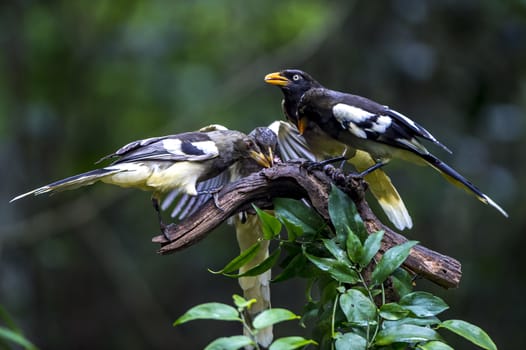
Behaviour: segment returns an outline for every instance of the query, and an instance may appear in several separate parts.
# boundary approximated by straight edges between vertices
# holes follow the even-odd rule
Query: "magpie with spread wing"
[[[201,207],[204,203],[212,198],[212,194],[210,193],[228,183],[233,182],[252,173],[273,165],[276,156],[277,138],[273,131],[265,127],[257,127],[249,135],[257,145],[264,160],[256,161],[250,158],[244,158],[230,166],[228,170],[215,177],[197,183],[197,188],[201,190],[199,196],[190,196],[177,189],[167,194],[162,203],[162,209],[166,210],[176,203],[170,215],[181,220],[191,215]],[[242,212],[230,219],[236,230],[236,237],[241,253],[259,242],[259,249],[256,255],[246,264],[239,268],[239,273],[242,274],[265,260],[269,255],[269,241],[264,239],[260,222],[257,215]],[[256,301],[247,311],[246,318],[252,320],[261,312],[269,308],[271,304],[270,295],[271,270],[267,270],[260,275],[240,277],[238,281],[243,293],[244,298],[248,300],[255,299]],[[270,326],[259,330],[255,336],[245,329],[245,335],[252,337],[260,346],[267,348],[273,341],[273,330]],[[199,130],[217,130],[223,128],[218,125],[211,125]]]
[[[199,193],[195,183],[217,176],[238,161],[249,158],[264,166],[270,166],[269,161],[262,153],[253,138],[238,131],[229,130],[224,129],[205,132],[191,132],[145,139],[132,142],[122,147],[114,153],[103,158],[98,162],[112,158],[117,158],[114,162],[107,166],[63,179],[41,187],[15,197],[11,202],[30,195],[37,195],[73,189],[92,184],[99,181],[123,187],[132,187],[153,192],[152,201],[159,216],[162,231],[164,230],[159,209],[159,202],[161,195],[174,189],[179,189],[188,195],[195,196]]]
[[[393,158],[398,158],[419,164],[427,164],[443,175],[447,180],[471,193],[482,202],[492,206],[507,218],[508,214],[496,203],[455,170],[430,153],[421,142],[420,139],[428,141],[449,152],[451,151],[437,140],[434,136],[421,126],[401,113],[364,97],[336,91],[325,88],[308,74],[300,70],[290,69],[265,75],[265,82],[279,87],[284,95],[283,106],[287,119],[297,126],[300,133],[304,135],[311,148],[332,152],[339,145],[348,146],[348,157],[352,157],[357,150],[366,151],[373,159],[375,164],[361,172],[365,175],[382,166]]]

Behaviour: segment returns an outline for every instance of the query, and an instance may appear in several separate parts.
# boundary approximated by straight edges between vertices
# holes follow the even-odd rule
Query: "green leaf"
[[[375,344],[380,346],[387,345],[400,342],[407,343],[412,343],[435,340],[441,340],[439,334],[431,328],[412,325],[403,325],[399,326],[386,328],[380,331],[377,335],[375,340]]]
[[[233,299],[234,303],[239,309],[243,309],[250,308],[250,306],[257,302],[256,299],[253,299],[247,300],[244,298],[236,294],[234,296],[233,294]]]
[[[394,320],[398,320],[402,318],[403,318],[409,314],[409,311],[405,309],[397,303],[389,303],[382,305],[380,309],[380,316],[385,319],[393,321]]]
[[[405,261],[409,254],[412,247],[418,243],[417,241],[408,241],[400,245],[393,247],[384,253],[381,259],[373,271],[371,277],[373,284],[379,284],[383,283],[388,276],[392,273]]]
[[[263,237],[267,240],[273,239],[274,237],[278,236],[281,231],[282,225],[280,221],[274,216],[260,209],[253,204],[252,205],[256,212],[260,220],[262,229]]]
[[[261,245],[260,242],[258,242],[246,249],[242,252],[237,257],[232,260],[222,269],[218,271],[213,271],[209,269],[209,272],[216,274],[228,274],[238,270],[241,267],[252,260],[256,256]]]
[[[449,307],[442,299],[427,292],[417,291],[406,295],[400,299],[399,304],[416,315],[418,317],[424,317],[435,316],[449,308]]]
[[[323,271],[327,272],[335,279],[340,282],[353,284],[358,282],[359,278],[358,274],[347,265],[335,259],[329,258],[322,258],[309,254],[305,252],[304,255],[319,269]]]
[[[353,333],[347,333],[337,336],[335,343],[335,350],[365,350],[367,347],[367,340],[361,336],[357,334]]]
[[[264,310],[254,318],[253,323],[253,327],[256,329],[262,329],[277,323],[290,320],[298,319],[301,317],[286,309],[278,308],[271,308],[273,309]]]
[[[281,253],[281,249],[277,248],[264,260],[260,263],[248,270],[241,274],[227,274],[222,274],[228,277],[237,278],[247,276],[257,276],[272,268],[277,262]]]
[[[364,250],[360,238],[347,226],[345,228],[347,232],[346,247],[348,256],[351,261],[356,264],[360,262],[364,254]]]
[[[445,328],[468,340],[482,348],[488,350],[496,350],[497,348],[495,344],[486,332],[477,326],[465,321],[459,320],[448,320],[443,322],[437,327],[441,328]]]
[[[287,265],[285,265],[282,271],[279,275],[272,279],[272,282],[281,282],[291,278],[297,276],[304,270],[307,263],[307,258],[301,253],[294,256]]]
[[[278,219],[283,222],[288,230],[291,223],[295,227],[300,228],[302,233],[315,234],[321,231],[326,226],[325,221],[321,218],[317,212],[300,201],[286,198],[275,198],[273,201],[274,204],[275,214]]]
[[[391,276],[392,283],[395,290],[401,298],[402,297],[412,292],[413,284],[413,277],[406,270],[402,268],[397,268]]]
[[[219,338],[208,344],[205,350],[235,350],[243,348],[249,345],[254,345],[254,343],[249,337],[245,336],[232,336],[228,337],[223,337]]]
[[[359,276],[356,271],[346,264],[339,262],[328,272],[332,277],[339,282],[345,283],[354,284],[360,281]]]
[[[369,235],[365,241],[363,248],[363,254],[359,262],[363,266],[367,266],[380,249],[382,238],[383,240],[384,231],[379,231]]]
[[[355,289],[350,289],[346,291],[346,293],[341,295],[339,301],[340,307],[349,322],[358,325],[366,325],[376,320],[377,309],[374,303],[360,291]]]
[[[192,308],[176,320],[173,324],[175,326],[190,321],[198,319],[209,319],[227,321],[242,321],[239,315],[237,310],[233,307],[229,305],[215,302],[211,302],[198,305]]]
[[[440,323],[440,320],[436,317],[432,316],[432,317],[419,318],[407,317],[394,321],[390,321],[388,320],[384,321],[383,325],[385,328],[392,327],[397,327],[406,324],[422,326],[431,326],[436,325]]]
[[[322,241],[325,247],[338,261],[351,264],[350,263],[350,262],[345,251],[333,240],[329,239],[322,239]]]
[[[288,219],[284,218],[280,218],[280,219],[283,223],[286,229],[288,241],[290,242],[294,242],[297,238],[301,236],[305,233],[301,226],[295,224],[289,221]]]
[[[454,350],[453,348],[446,344],[440,341],[431,341],[423,344],[419,344],[417,347],[418,349],[427,350]]]
[[[360,239],[363,243],[367,236],[367,232],[361,218],[358,213],[354,204],[348,196],[334,185],[332,185],[328,203],[329,215],[334,226],[340,242],[345,242],[346,240],[347,231],[346,227],[349,227]]]
[[[310,344],[317,345],[317,343],[313,340],[309,340],[302,337],[295,336],[280,338],[276,340],[270,345],[269,350],[291,350],[299,348]]]
[[[34,350],[38,348],[34,345],[24,337],[24,336],[17,332],[13,330],[3,327],[0,326],[0,339],[3,339],[12,342],[21,346],[25,348],[26,349],[30,349]]]

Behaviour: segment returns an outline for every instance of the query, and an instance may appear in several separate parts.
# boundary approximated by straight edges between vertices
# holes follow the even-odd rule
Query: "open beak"
[[[289,81],[286,77],[282,76],[280,72],[276,72],[268,74],[267,74],[264,79],[265,82],[272,85],[283,86],[284,86],[288,85]]]
[[[252,158],[261,166],[265,168],[269,168],[273,166],[273,162],[272,155],[267,156],[262,153],[263,152],[258,152],[251,150],[249,153],[251,158]]]
[[[269,162],[271,167],[274,165],[274,155],[271,147],[269,145],[268,149],[267,158]]]
[[[303,117],[298,120],[298,124],[297,127],[300,135],[304,135],[303,134],[307,126],[307,118],[305,117]]]

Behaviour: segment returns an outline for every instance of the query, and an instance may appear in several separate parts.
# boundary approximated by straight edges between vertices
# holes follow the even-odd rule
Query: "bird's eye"
[[[296,74],[294,75],[293,75],[292,79],[294,80],[292,81],[296,81],[300,80],[301,76],[300,78],[300,75]]]
[[[245,140],[245,145],[247,148],[248,149],[254,148],[254,143],[250,140]]]

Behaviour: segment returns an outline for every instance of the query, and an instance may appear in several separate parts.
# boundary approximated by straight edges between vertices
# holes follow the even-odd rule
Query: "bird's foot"
[[[318,162],[314,162],[310,161],[303,162],[302,167],[304,167],[307,171],[320,170],[324,169],[324,167],[331,164],[336,162],[343,161],[347,158],[343,156],[333,158],[329,159]]]

